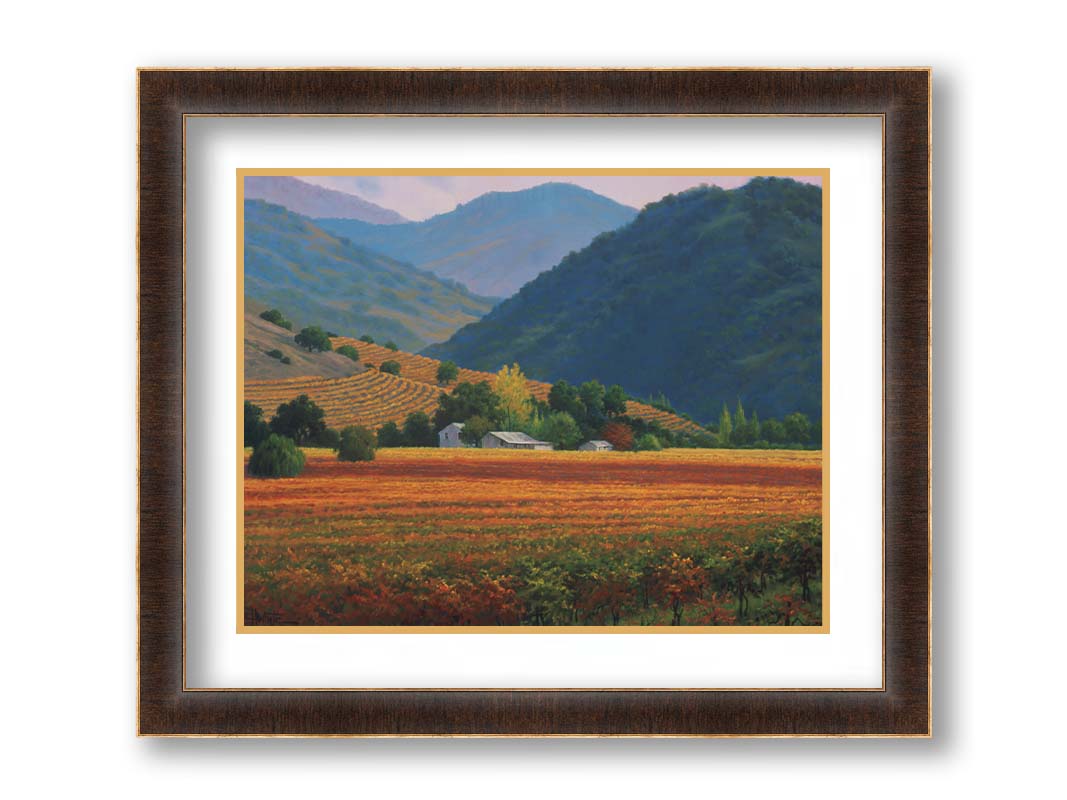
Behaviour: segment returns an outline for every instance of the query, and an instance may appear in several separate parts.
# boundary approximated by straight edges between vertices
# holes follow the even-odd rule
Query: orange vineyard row
[[[409,414],[420,411],[432,416],[441,390],[428,384],[370,370],[350,377],[334,379],[307,377],[270,381],[248,381],[245,385],[245,399],[264,409],[268,418],[281,405],[305,393],[325,411],[327,425],[336,428],[359,424],[374,429],[390,421],[400,424]]]
[[[433,386],[435,400],[440,391],[448,391],[438,386],[436,375],[441,361],[424,356],[400,351],[394,351],[377,344],[368,343],[347,337],[336,337],[331,340],[335,349],[343,345],[350,345],[356,348],[363,363],[379,366],[386,361],[394,361],[400,365],[403,378]],[[627,405],[627,413],[631,416],[655,422],[670,430],[692,433],[705,432],[702,427],[673,413],[655,408],[647,404],[631,401]],[[467,382],[474,383],[486,381],[492,384],[496,377],[493,373],[460,368],[456,382]],[[533,397],[546,402],[552,384],[541,381],[527,380],[527,387]]]

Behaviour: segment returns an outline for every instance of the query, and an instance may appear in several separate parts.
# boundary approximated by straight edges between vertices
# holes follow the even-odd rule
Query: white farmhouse
[[[530,450],[553,450],[553,445],[548,442],[539,441],[522,432],[514,432],[494,431],[486,434],[481,441],[481,447],[489,449],[496,448]]]
[[[467,446],[460,440],[460,434],[464,427],[464,423],[459,423],[453,422],[438,432],[439,440],[439,447],[444,448],[448,447],[452,448]]]
[[[581,451],[594,451],[598,452],[603,451],[613,451],[614,447],[610,442],[603,440],[592,440],[582,443],[577,449]]]

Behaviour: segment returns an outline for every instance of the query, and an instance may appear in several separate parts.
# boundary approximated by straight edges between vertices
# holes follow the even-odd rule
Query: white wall
[[[1058,239],[1064,216],[1063,104],[1059,85],[1062,21],[1050,19],[1052,4],[1023,2],[964,11],[927,2],[714,4],[632,3],[399,3],[390,14],[387,4],[261,2],[237,5],[192,0],[168,5],[15,4],[4,11],[4,136],[0,193],[5,230],[1,303],[7,335],[2,349],[3,515],[0,584],[7,639],[3,664],[6,784],[24,783],[24,796],[52,796],[94,787],[101,796],[212,797],[425,796],[638,796],[851,797],[942,796],[1005,791],[1024,796],[1056,777],[1062,739],[1063,601],[1056,587],[1064,561],[1063,441],[1065,257]],[[334,741],[151,741],[134,739],[134,710],[135,66],[298,65],[708,65],[931,65],[935,66],[936,517],[936,738],[931,741]]]

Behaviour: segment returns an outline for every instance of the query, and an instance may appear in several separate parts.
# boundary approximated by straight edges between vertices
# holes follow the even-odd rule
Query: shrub
[[[280,362],[287,365],[292,363],[290,357],[286,356],[282,356],[280,359]]]
[[[784,576],[800,584],[802,601],[808,602],[812,600],[810,583],[820,571],[822,560],[822,524],[820,519],[815,519],[796,524],[784,533],[780,551],[785,565]]]
[[[401,365],[395,361],[390,360],[382,363],[379,367],[379,371],[397,376],[399,376],[401,372]]]
[[[439,383],[447,384],[457,379],[459,371],[457,365],[451,361],[444,361],[439,366],[436,374],[436,378]]]
[[[283,352],[277,349],[273,349],[266,352],[267,356],[274,359],[281,360],[284,356]]]
[[[312,352],[331,351],[332,347],[328,334],[317,326],[310,326],[304,328],[295,336],[295,340],[298,345]]]
[[[275,434],[271,434],[254,449],[248,467],[249,475],[271,478],[284,477],[295,477],[301,473],[305,464],[305,455],[291,439]]]
[[[635,440],[633,449],[640,451],[658,451],[663,449],[662,443],[656,436],[650,433],[644,433]]]
[[[390,340],[383,344],[385,348],[395,352],[399,350],[398,345],[394,341]]]
[[[336,353],[347,357],[353,361],[358,362],[360,357],[358,351],[354,346],[346,344],[347,345],[342,345],[336,349]]]
[[[292,323],[284,317],[280,310],[276,309],[270,309],[259,314],[260,318],[272,323],[287,330],[292,330]]]
[[[359,337],[360,341],[372,344],[375,342],[374,338],[368,334],[365,334]]]
[[[656,566],[653,572],[652,594],[658,603],[672,612],[671,625],[680,625],[685,606],[700,599],[706,582],[706,572],[689,557],[681,557],[676,553],[671,553],[670,557],[663,563]]]
[[[350,426],[343,429],[340,434],[340,444],[338,454],[338,459],[344,461],[374,461],[376,443],[375,436],[370,430],[362,426]]]

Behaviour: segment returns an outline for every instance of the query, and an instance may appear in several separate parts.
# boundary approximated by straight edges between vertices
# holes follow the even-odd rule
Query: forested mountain
[[[323,229],[390,256],[457,281],[480,295],[506,298],[543,271],[553,267],[566,253],[584,247],[597,235],[630,222],[637,210],[570,183],[547,183],[525,190],[510,192],[490,192],[426,221],[394,225],[374,225],[350,219],[316,219]]]
[[[461,286],[324,232],[308,219],[261,200],[245,200],[244,291],[248,300],[283,310],[298,328],[313,324],[338,334],[356,336],[367,333],[381,340],[393,339],[403,349],[417,350],[427,344],[443,340],[460,327],[483,316],[492,305],[492,300],[474,295]]]
[[[244,199],[260,199],[282,206],[295,213],[310,217],[345,217],[377,224],[391,224],[407,222],[406,218],[395,211],[381,207],[355,195],[326,188],[287,176],[245,176]]]
[[[822,189],[787,179],[760,178],[732,191],[707,186],[668,196],[646,207],[629,226],[599,236],[584,250],[566,257],[485,316],[455,333],[449,341],[425,349],[426,355],[450,359],[473,369],[493,370],[516,360],[531,379],[580,381],[595,377],[605,384],[620,383],[631,395],[643,398],[663,392],[675,407],[703,421],[715,420],[725,401],[733,409],[738,399],[765,418],[800,411],[818,420],[821,411],[822,251]]]

